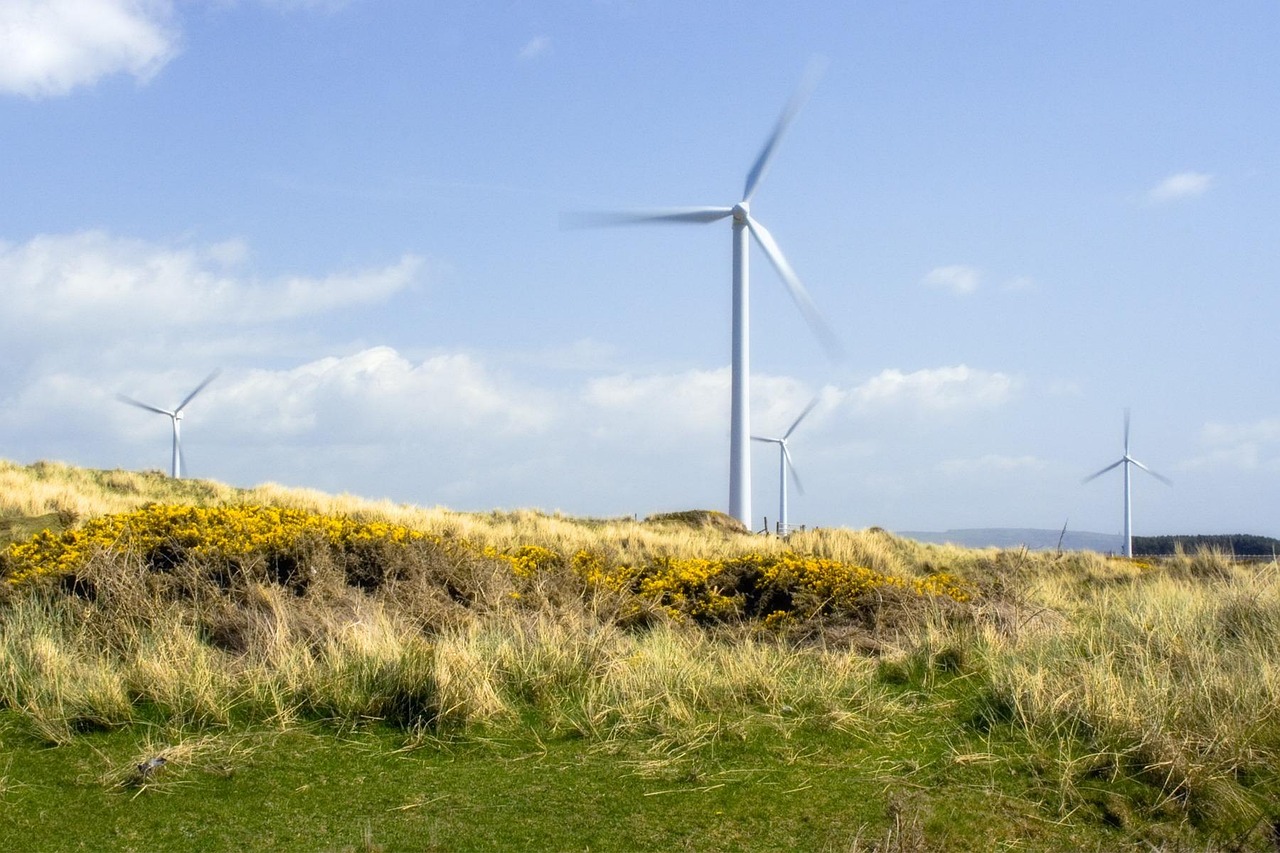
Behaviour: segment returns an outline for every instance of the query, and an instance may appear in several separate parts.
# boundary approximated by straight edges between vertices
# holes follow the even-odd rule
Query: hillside
[[[0,463],[0,633],[1,848],[10,849],[120,848],[468,849],[1215,850],[1271,850],[1280,808],[1280,576],[1276,564],[1236,565],[1212,551],[1129,561],[1088,553],[923,544],[875,529],[809,531],[784,541],[745,532],[711,511],[643,519],[577,519],[531,511],[464,514],[267,486],[246,490],[143,473]]]

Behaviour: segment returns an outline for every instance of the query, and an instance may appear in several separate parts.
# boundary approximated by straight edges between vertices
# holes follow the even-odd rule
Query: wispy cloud
[[[1280,470],[1280,419],[1263,419],[1252,423],[1234,424],[1211,422],[1205,425],[1201,432],[1201,443],[1207,447],[1207,453],[1184,462],[1180,467],[1191,470],[1228,467],[1246,471],[1262,469]]]
[[[552,43],[550,37],[543,35],[538,35],[529,40],[522,48],[517,56],[521,60],[531,60],[547,53],[551,48]]]
[[[906,406],[924,412],[942,412],[999,406],[1011,398],[1018,383],[1014,377],[1004,373],[979,370],[963,365],[920,370],[908,373],[895,369],[885,370],[855,388],[851,393],[853,400],[862,408],[877,409]]]
[[[406,255],[390,266],[313,277],[294,275],[262,280],[237,269],[248,258],[248,246],[235,240],[204,246],[169,246],[114,236],[98,230],[72,234],[37,236],[22,244],[0,244],[0,293],[7,308],[0,317],[0,328],[21,331],[124,328],[153,326],[178,327],[216,323],[254,324],[328,312],[341,307],[381,301],[414,283],[424,263],[416,256]]]
[[[1211,188],[1213,181],[1213,175],[1192,171],[1186,171],[1169,176],[1148,191],[1147,196],[1148,201],[1159,204],[1197,197],[1205,193]]]
[[[178,33],[171,23],[172,3],[165,0],[7,0],[0,4],[0,32],[3,36],[0,52],[0,92],[35,98],[64,95],[79,86],[90,85],[107,76],[124,72],[144,83],[177,54]]]
[[[950,290],[954,293],[963,295],[971,293],[977,289],[980,277],[979,271],[969,266],[959,265],[949,265],[934,268],[924,276],[922,283],[929,286]]]

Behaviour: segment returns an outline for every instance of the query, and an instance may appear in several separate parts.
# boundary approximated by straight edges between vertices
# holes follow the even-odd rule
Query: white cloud
[[[608,430],[641,431],[652,434],[669,433],[673,438],[691,433],[727,432],[727,416],[731,373],[727,367],[716,370],[694,370],[672,375],[635,376],[630,374],[621,374],[594,379],[588,382],[582,394],[582,401],[600,414],[609,417]]]
[[[7,309],[0,316],[0,328],[32,332],[55,329],[64,334],[70,330],[152,326],[179,327],[224,322],[254,324],[328,312],[341,307],[382,301],[413,283],[419,275],[423,260],[410,254],[387,267],[313,277],[294,275],[267,280],[233,275],[226,268],[240,266],[248,257],[248,247],[235,240],[202,247],[171,247],[90,231],[67,235],[41,235],[19,245],[0,244],[0,295]]]
[[[1213,175],[1191,171],[1185,171],[1167,177],[1149,191],[1147,195],[1148,200],[1154,203],[1165,203],[1198,196],[1203,194],[1210,189],[1213,181]]]
[[[1205,425],[1201,432],[1201,442],[1209,448],[1206,454],[1190,459],[1179,467],[1189,470],[1222,468],[1226,467],[1248,471],[1262,469],[1280,470],[1280,419],[1264,419],[1252,423],[1230,424],[1211,422]]]
[[[265,437],[316,434],[332,440],[373,443],[407,439],[424,441],[441,432],[512,435],[543,431],[552,423],[556,411],[543,394],[499,377],[469,355],[453,353],[429,357],[415,364],[390,347],[374,347],[343,357],[326,357],[285,371],[251,370],[237,381],[210,388],[210,402],[236,411],[235,429]]]
[[[126,72],[144,83],[177,53],[177,33],[170,23],[172,8],[170,0],[4,0],[0,8],[0,92],[36,97],[64,95],[78,86],[91,85],[103,77]]]
[[[551,39],[544,35],[539,35],[534,37],[523,46],[518,55],[519,60],[530,60],[545,54],[551,49]]]
[[[560,410],[548,392],[531,389],[498,374],[473,357],[459,353],[436,354],[415,362],[390,347],[378,346],[341,356],[323,357],[286,370],[230,369],[204,390],[188,414],[219,432],[257,442],[324,440],[335,443],[427,443],[442,434],[508,440],[515,436],[546,431]],[[149,415],[120,404],[113,398],[119,392],[165,409],[178,403],[204,376],[188,371],[142,366],[112,377],[95,376],[91,364],[82,372],[52,372],[25,386],[0,413],[0,422],[9,426],[29,426],[68,419],[88,425],[107,415],[118,432],[133,438]]]
[[[925,413],[937,413],[997,406],[1009,400],[1017,385],[1016,379],[1008,374],[973,369],[963,365],[919,370],[908,374],[896,369],[887,369],[853,389],[851,396],[855,403],[864,409],[879,409],[907,406]]]
[[[934,268],[924,276],[922,281],[925,285],[943,288],[960,295],[971,293],[976,290],[980,277],[978,270],[964,265],[948,265]]]
[[[1202,431],[1202,438],[1205,443],[1215,446],[1229,445],[1243,443],[1280,443],[1280,419],[1265,419],[1256,422],[1245,424],[1227,424],[1212,422],[1206,424]]]

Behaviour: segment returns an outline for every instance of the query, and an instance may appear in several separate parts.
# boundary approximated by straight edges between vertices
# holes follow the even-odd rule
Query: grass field
[[[1276,563],[1240,564],[1212,551],[1146,563],[1091,554],[957,549],[903,541],[881,531],[818,530],[780,540],[748,534],[717,513],[690,513],[648,520],[581,520],[530,512],[470,515],[262,486],[251,491],[148,474],[0,463],[0,844],[3,849],[593,850],[1276,850],[1280,805],[1280,584]]]

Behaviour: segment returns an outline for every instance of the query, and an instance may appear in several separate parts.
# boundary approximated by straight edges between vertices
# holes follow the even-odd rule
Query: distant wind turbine
[[[784,536],[789,531],[788,514],[787,478],[789,473],[795,484],[798,493],[803,494],[803,488],[788,449],[787,441],[799,425],[820,401],[816,396],[806,407],[781,437],[751,436],[753,440],[766,443],[776,443],[779,447],[780,466],[779,471],[779,533]]]
[[[220,374],[220,370],[216,370],[208,376],[172,410],[167,410],[142,402],[121,394],[117,395],[117,399],[127,404],[149,411],[168,416],[172,423],[172,461],[171,474],[174,479],[182,478],[182,456],[180,432],[180,427],[184,414],[185,407],[207,386]]]
[[[729,514],[750,528],[752,523],[751,498],[751,461],[749,449],[749,282],[748,269],[749,243],[745,233],[750,233],[778,273],[805,320],[833,358],[839,356],[840,348],[835,336],[820,316],[811,298],[768,230],[750,214],[749,204],[783,136],[817,83],[818,70],[815,65],[808,73],[786,106],[747,176],[741,200],[732,207],[716,206],[577,215],[572,221],[587,225],[615,225],[669,223],[706,223],[732,218],[732,332],[729,505]]]
[[[1132,533],[1130,465],[1135,466],[1168,485],[1174,485],[1171,480],[1152,470],[1131,456],[1129,452],[1130,418],[1130,411],[1125,408],[1124,425],[1124,455],[1118,460],[1086,478],[1081,483],[1087,483],[1123,464],[1124,512],[1123,553],[1124,557],[1132,557]]]

